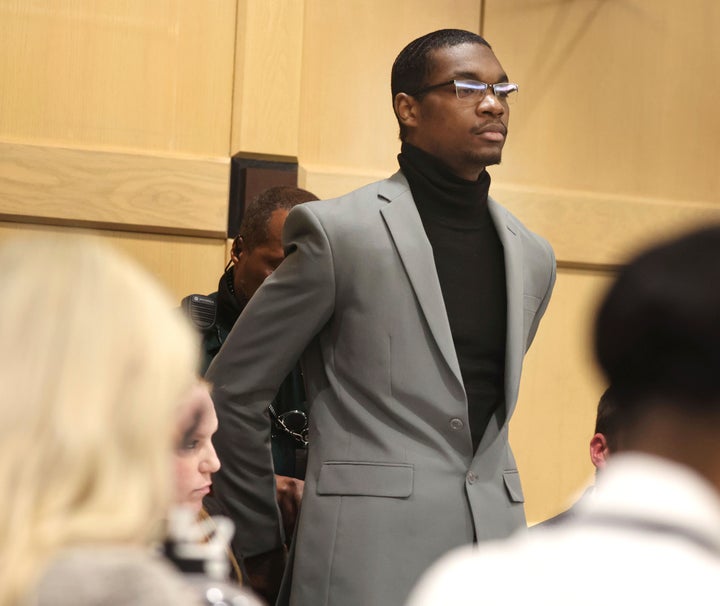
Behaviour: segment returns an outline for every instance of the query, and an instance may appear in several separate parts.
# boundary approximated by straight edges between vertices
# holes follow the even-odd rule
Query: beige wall
[[[178,236],[168,237],[161,234],[139,233],[116,230],[105,230],[99,231],[67,226],[60,228],[56,225],[46,225],[31,223],[0,222],[0,242],[9,237],[17,236],[27,233],[37,234],[56,233],[69,236],[75,233],[99,235],[112,246],[116,247],[138,261],[153,275],[166,286],[179,302],[182,297],[192,292],[210,292],[217,287],[218,271],[203,271],[204,268],[216,268],[223,260],[225,253],[223,240],[207,238]],[[48,271],[52,271],[52,259],[48,259]]]
[[[529,522],[539,521],[563,509],[566,500],[593,478],[588,452],[597,401],[605,386],[592,361],[589,338],[594,310],[612,275],[608,269],[620,265],[640,247],[690,226],[720,220],[720,115],[715,108],[720,88],[720,44],[715,33],[720,25],[720,5],[712,0],[693,0],[680,4],[670,0],[607,2],[592,0],[538,2],[533,0],[485,0],[484,32],[513,81],[520,82],[520,99],[512,108],[511,131],[502,166],[492,168],[494,193],[531,227],[549,238],[556,251],[560,267],[555,294],[526,363],[518,411],[511,425],[511,437],[523,475]]]
[[[108,240],[130,251],[147,266],[179,297],[191,291],[212,289],[225,256],[225,226],[227,214],[228,154],[232,112],[236,0],[146,2],[142,0],[28,0],[21,2],[0,1],[0,157],[0,220],[15,222],[2,225],[1,236],[42,223],[62,230],[69,226],[101,229]]]
[[[396,156],[399,150],[396,121],[393,115],[389,76],[393,61],[401,49],[415,37],[441,27],[455,27],[478,31],[481,19],[480,3],[476,0],[446,0],[442,2],[414,2],[410,0],[353,0],[342,2],[330,0],[306,0],[303,73],[301,94],[300,163],[306,174],[306,185],[323,196],[338,195],[348,190],[343,182],[346,175],[350,184],[362,183],[386,176],[397,169]]]
[[[588,339],[593,308],[616,267],[636,248],[688,225],[720,219],[718,78],[720,7],[714,0],[604,2],[600,0],[447,0],[440,2],[409,0],[103,0],[0,0],[0,239],[23,230],[95,229],[140,260],[180,298],[183,294],[213,290],[227,254],[225,235],[230,155],[239,151],[298,159],[301,184],[325,198],[394,172],[399,145],[389,90],[389,68],[400,49],[415,36],[443,26],[483,31],[510,75],[521,86],[503,166],[493,167],[493,195],[553,243],[560,263],[556,293],[526,363],[519,406],[511,434],[524,480],[530,522],[552,515],[591,475],[586,446],[602,381],[592,363]]]

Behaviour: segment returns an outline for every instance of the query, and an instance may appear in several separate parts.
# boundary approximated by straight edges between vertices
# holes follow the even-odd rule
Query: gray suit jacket
[[[280,382],[301,354],[310,411],[310,447],[303,503],[285,585],[291,604],[300,606],[365,606],[402,604],[420,573],[446,550],[472,541],[503,537],[525,524],[522,491],[516,465],[508,443],[508,421],[516,404],[522,362],[547,305],[555,279],[555,258],[547,241],[530,232],[507,211],[490,199],[490,210],[505,252],[508,311],[505,405],[490,422],[476,453],[472,451],[466,396],[430,246],[404,175],[397,173],[389,179],[375,183],[337,199],[303,204],[291,210],[283,232],[288,257],[252,298],[206,375],[212,383],[220,428],[215,440],[223,466],[215,480],[216,490],[238,525],[245,556],[260,553],[281,545],[281,526],[275,501],[266,409]]]

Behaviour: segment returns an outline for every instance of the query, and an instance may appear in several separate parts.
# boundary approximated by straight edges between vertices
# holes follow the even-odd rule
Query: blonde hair
[[[0,445],[0,495],[0,606],[17,603],[27,593],[49,559],[63,547],[82,544],[133,544],[149,542],[172,498],[172,447],[179,405],[195,380],[198,352],[194,334],[167,294],[141,268],[90,237],[44,235],[15,241],[0,247]]]

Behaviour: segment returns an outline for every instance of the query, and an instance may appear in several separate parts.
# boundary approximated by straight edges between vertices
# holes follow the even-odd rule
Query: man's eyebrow
[[[478,77],[478,73],[474,72],[461,71],[454,74],[453,79],[464,79],[480,81],[484,81],[482,78]],[[508,77],[506,73],[502,72],[494,83],[500,83],[509,82]]]

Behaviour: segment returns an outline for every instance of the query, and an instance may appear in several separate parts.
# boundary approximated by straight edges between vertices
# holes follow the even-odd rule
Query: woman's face
[[[186,405],[183,409],[180,427],[180,436],[174,457],[175,465],[176,504],[188,505],[199,512],[202,506],[202,499],[210,491],[212,475],[221,467],[210,438],[217,430],[218,422],[207,386],[200,383],[193,387]]]

